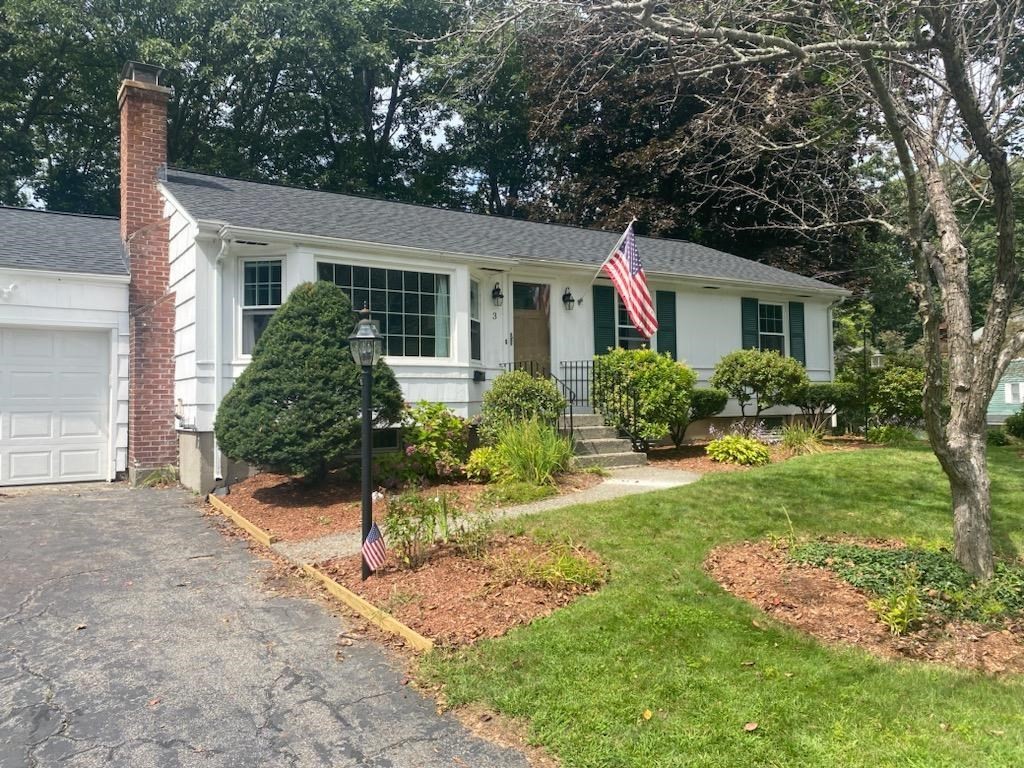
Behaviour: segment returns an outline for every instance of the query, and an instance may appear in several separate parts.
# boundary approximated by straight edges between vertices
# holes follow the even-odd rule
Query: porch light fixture
[[[368,308],[364,305],[359,322],[348,339],[353,360],[362,368],[362,386],[361,425],[362,429],[361,478],[362,501],[361,508],[361,541],[365,542],[371,530],[372,524],[372,407],[373,368],[382,355],[382,337],[371,319]],[[371,571],[364,552],[362,556],[361,578],[366,581]]]
[[[503,303],[504,297],[500,284],[496,282],[491,292],[492,301],[495,307],[501,307]]]
[[[573,296],[569,287],[566,287],[563,293],[562,297],[562,301],[564,306],[566,310],[572,310],[577,300]]]

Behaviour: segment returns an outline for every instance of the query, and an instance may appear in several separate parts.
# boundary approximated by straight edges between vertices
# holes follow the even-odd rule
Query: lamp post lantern
[[[370,317],[368,308],[364,306],[360,313],[361,318],[348,338],[350,349],[353,359],[362,369],[362,400],[361,415],[362,419],[361,484],[362,498],[361,513],[361,543],[367,538],[372,525],[372,398],[373,368],[382,355],[382,337]],[[366,580],[371,572],[363,554],[362,559],[361,579]]]

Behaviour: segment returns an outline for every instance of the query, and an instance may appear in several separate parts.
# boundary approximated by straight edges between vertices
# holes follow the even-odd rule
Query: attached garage
[[[117,219],[0,208],[0,327],[0,486],[103,480],[112,480],[127,467],[128,337],[128,274],[121,252]]]

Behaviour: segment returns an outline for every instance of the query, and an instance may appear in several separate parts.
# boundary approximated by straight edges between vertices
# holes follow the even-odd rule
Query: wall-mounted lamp
[[[491,292],[491,295],[494,306],[498,307],[502,306],[504,298],[503,292],[499,283],[496,282]]]
[[[572,310],[575,305],[576,301],[571,292],[569,287],[566,287],[561,298],[564,306],[566,310]]]

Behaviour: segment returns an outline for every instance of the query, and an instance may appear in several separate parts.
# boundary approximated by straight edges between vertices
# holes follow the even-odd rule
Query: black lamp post
[[[361,482],[362,498],[361,543],[368,537],[372,524],[372,399],[373,367],[380,359],[382,352],[382,337],[370,317],[369,310],[365,306],[360,313],[361,317],[353,332],[348,338],[352,357],[356,364],[362,367],[362,453]],[[371,573],[363,555],[361,578],[365,581]]]

